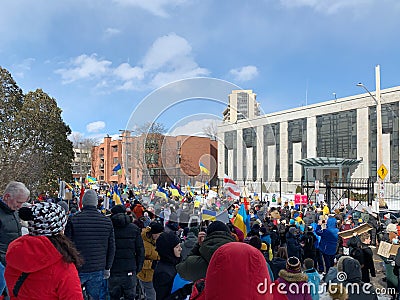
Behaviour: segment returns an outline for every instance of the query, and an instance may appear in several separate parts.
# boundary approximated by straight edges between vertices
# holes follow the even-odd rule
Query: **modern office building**
[[[239,120],[248,119],[252,119],[260,115],[259,104],[256,100],[256,94],[251,90],[233,90],[231,94],[228,97],[228,106],[223,113],[223,121],[227,123],[234,123]]]
[[[283,192],[294,192],[300,184],[302,177],[311,180],[318,180],[342,178],[377,178],[377,149],[381,146],[383,162],[389,172],[385,178],[387,194],[394,193],[399,183],[399,114],[400,86],[381,90],[382,139],[381,145],[377,145],[377,114],[375,93],[366,93],[258,116],[235,120],[226,110],[224,114],[224,121],[218,127],[218,175],[221,179],[226,174],[233,178],[242,186],[252,185],[254,189],[259,191],[261,181],[265,184],[269,192],[279,190],[279,181]],[[311,165],[321,165],[318,170],[309,169],[304,166]]]

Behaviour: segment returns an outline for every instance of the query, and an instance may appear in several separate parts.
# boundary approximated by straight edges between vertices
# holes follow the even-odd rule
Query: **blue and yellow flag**
[[[97,179],[88,175],[87,174],[87,178],[86,178],[88,183],[96,183],[97,181]]]
[[[117,172],[117,174],[121,175],[122,173],[122,168],[119,162],[113,169],[112,171]]]
[[[115,203],[115,205],[123,204],[121,202],[121,196],[119,191],[118,186],[119,185],[115,184],[113,190],[113,200]]]
[[[202,162],[199,162],[200,171],[208,175],[210,175],[210,171],[206,168]]]

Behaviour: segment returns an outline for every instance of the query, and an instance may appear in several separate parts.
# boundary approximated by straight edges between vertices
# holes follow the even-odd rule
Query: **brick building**
[[[188,136],[166,136],[158,134],[152,134],[137,136],[131,136],[129,130],[122,133],[121,139],[112,141],[110,137],[104,138],[104,142],[98,146],[93,147],[92,156],[92,176],[98,178],[100,182],[107,182],[130,183],[136,185],[142,184],[146,185],[152,183],[163,184],[166,182],[174,182],[186,185],[189,179],[193,185],[197,180],[203,182],[207,181],[215,185],[217,169],[217,141],[213,141],[206,137]],[[210,172],[210,175],[204,174],[200,172],[199,164],[201,161]],[[119,162],[123,168],[121,176],[112,170]]]

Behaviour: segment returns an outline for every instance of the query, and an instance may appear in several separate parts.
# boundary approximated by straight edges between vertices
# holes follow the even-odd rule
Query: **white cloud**
[[[214,119],[203,119],[201,120],[197,120],[191,121],[187,123],[184,125],[174,128],[169,134],[169,135],[174,136],[182,135],[199,136],[206,136],[205,132],[205,128],[212,126],[216,127],[216,122],[218,122]]]
[[[163,17],[168,17],[169,15],[167,12],[168,8],[175,7],[182,5],[188,2],[187,0],[113,0],[116,2],[121,5],[130,6],[134,6],[139,7],[147,11],[156,16]]]
[[[155,40],[137,66],[132,66],[128,63],[122,63],[113,69],[111,61],[98,59],[96,54],[88,55],[84,54],[72,59],[67,68],[58,69],[54,72],[61,75],[63,83],[71,83],[78,80],[85,79],[97,79],[100,81],[96,85],[96,89],[106,89],[110,93],[112,87],[117,90],[136,90],[146,88],[157,88],[170,82],[186,78],[209,75],[210,72],[205,68],[199,67],[192,55],[192,48],[188,41],[182,37],[172,33]]]
[[[86,127],[87,131],[91,133],[99,132],[100,130],[104,129],[106,125],[105,122],[101,121],[98,121],[87,124]]]
[[[138,67],[132,67],[127,63],[123,63],[117,67],[114,71],[114,74],[124,81],[135,79],[142,80],[144,77],[144,72],[142,68]]]
[[[104,38],[109,38],[117,35],[121,33],[122,32],[118,29],[114,28],[107,28],[104,32]]]
[[[258,74],[258,70],[256,66],[255,66],[250,65],[239,68],[233,69],[230,70],[230,74],[232,74],[233,75],[235,80],[238,81],[242,82],[251,80],[255,78]]]
[[[22,78],[24,78],[25,74],[25,72],[30,71],[31,69],[32,64],[36,61],[35,60],[34,58],[28,58],[26,59],[25,59],[20,63],[13,66],[15,76]]]
[[[59,69],[54,72],[61,75],[63,83],[70,83],[82,79],[89,79],[98,77],[108,72],[111,62],[106,60],[100,60],[97,58],[97,54],[93,54],[90,56],[83,54],[71,60],[70,64],[70,68],[65,68]]]

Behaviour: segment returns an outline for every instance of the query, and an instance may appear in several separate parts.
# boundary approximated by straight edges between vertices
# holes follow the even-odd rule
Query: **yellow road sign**
[[[377,172],[378,175],[381,180],[384,180],[387,174],[388,174],[388,170],[386,168],[384,164],[382,164],[379,168]]]

